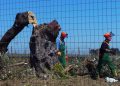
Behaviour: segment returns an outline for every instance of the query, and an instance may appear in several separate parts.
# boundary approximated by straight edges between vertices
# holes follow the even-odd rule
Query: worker
[[[65,55],[66,57],[65,52],[65,43],[64,39],[69,36],[68,35],[66,32],[61,32],[61,34],[60,38],[57,38],[56,43],[57,49],[57,53],[59,61],[65,69],[66,66],[66,60]]]
[[[97,69],[99,77],[103,77],[103,74],[101,74],[101,70],[103,66],[107,64],[109,67],[111,71],[111,73],[113,77],[116,76],[117,76],[116,69],[115,71],[115,66],[112,62],[111,57],[110,59],[109,54],[115,54],[115,52],[114,51],[110,49],[109,43],[112,39],[112,35],[113,36],[115,35],[111,32],[107,32],[109,33],[104,34],[105,40],[103,42],[99,51],[99,61],[97,67]]]

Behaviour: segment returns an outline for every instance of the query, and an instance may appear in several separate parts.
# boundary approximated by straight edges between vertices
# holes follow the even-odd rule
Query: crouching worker
[[[115,71],[115,66],[112,62],[111,57],[110,59],[109,54],[115,54],[115,52],[111,50],[109,46],[109,42],[111,41],[112,37],[113,36],[115,35],[111,32],[107,32],[109,33],[104,34],[105,39],[102,44],[99,52],[99,61],[97,66],[97,70],[99,74],[100,77],[103,77],[102,73],[101,75],[101,70],[103,66],[107,64],[111,71],[112,77],[117,76],[116,69]]]
[[[65,32],[61,32],[61,34],[60,38],[57,38],[56,43],[57,48],[57,52],[58,58],[60,62],[65,69],[66,66],[66,60],[65,55],[66,57],[65,52],[65,43],[64,39],[69,35]]]

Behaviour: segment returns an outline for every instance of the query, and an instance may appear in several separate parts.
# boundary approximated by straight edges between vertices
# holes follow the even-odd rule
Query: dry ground
[[[0,82],[0,86],[120,86],[120,82],[110,84],[110,83],[105,82],[105,79],[92,80],[88,75],[82,76],[72,77],[68,79],[53,79],[45,80],[41,80],[32,75],[31,75],[31,71],[23,72],[25,70],[30,67],[26,66],[18,66],[16,67],[12,67],[11,69],[13,73],[13,77],[14,76],[12,79],[2,80]],[[27,62],[28,59],[20,58],[11,58],[13,59],[9,59],[11,60],[13,64],[16,63],[23,61]],[[31,76],[29,76],[30,73]]]
[[[57,80],[53,79],[47,80],[41,80],[37,78],[33,77],[34,78],[26,78],[21,80],[17,80],[16,78],[16,80],[12,80],[0,81],[0,86],[120,86],[120,82],[113,83],[111,84],[104,81],[106,80],[103,79],[93,80],[88,76],[80,76],[76,77],[73,77],[69,79],[67,79],[59,80],[61,79]]]

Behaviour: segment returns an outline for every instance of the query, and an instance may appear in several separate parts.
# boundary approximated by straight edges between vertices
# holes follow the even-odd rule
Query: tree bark
[[[3,64],[4,62],[2,60],[2,56],[4,56],[8,49],[7,49],[9,44],[12,40],[13,38],[14,40],[15,36],[19,34],[24,28],[26,26],[29,24],[33,24],[34,27],[37,23],[37,21],[34,14],[32,12],[28,11],[28,12],[17,13],[13,26],[7,31],[1,39],[0,42],[0,70],[2,70],[4,66]]]
[[[14,39],[17,34],[18,36],[18,32],[19,34],[24,28],[26,26],[29,24],[33,24],[37,23],[37,21],[33,13],[29,11],[28,12],[18,13],[16,16],[15,21],[13,25],[4,35],[0,41],[0,52],[5,52],[3,53],[7,52],[7,48],[12,39]]]
[[[36,71],[36,75],[39,77],[43,75],[40,74],[46,74],[48,69],[50,70],[55,63],[58,62],[57,55],[55,54],[56,50],[56,46],[55,42],[60,30],[60,26],[56,20],[53,20],[53,21],[47,24],[44,23],[33,29],[32,35],[30,39],[30,59],[31,67],[34,67]]]

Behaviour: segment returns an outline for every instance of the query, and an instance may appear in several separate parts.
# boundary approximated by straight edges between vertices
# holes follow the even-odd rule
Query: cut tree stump
[[[56,20],[51,21],[53,22],[41,24],[34,28],[32,32],[32,35],[30,39],[30,61],[31,67],[34,67],[36,71],[36,75],[39,77],[44,75],[40,75],[42,74],[46,74],[47,72],[47,70],[51,70],[51,69],[56,62],[58,62],[58,56],[54,53],[56,53],[56,46],[55,42],[57,37],[58,37],[60,29],[61,29],[60,26]]]

